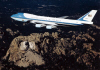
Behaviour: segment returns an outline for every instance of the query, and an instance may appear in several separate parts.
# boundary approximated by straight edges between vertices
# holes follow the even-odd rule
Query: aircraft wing
[[[63,18],[64,19],[70,16],[63,16],[58,18]]]
[[[29,22],[35,24],[35,27],[39,28],[44,27],[46,27],[46,29],[50,29],[55,28],[58,26],[56,23],[51,22],[47,22],[37,21],[32,20]],[[46,24],[45,25],[45,23],[46,23]]]

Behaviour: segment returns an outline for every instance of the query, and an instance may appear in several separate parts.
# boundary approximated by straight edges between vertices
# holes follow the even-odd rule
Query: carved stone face
[[[31,50],[35,50],[35,42],[29,42],[29,47]]]
[[[35,42],[34,41],[30,42],[24,41],[25,42],[21,42],[20,45],[20,50],[26,51],[27,50],[30,48],[31,50],[35,50],[36,46],[35,48]]]
[[[24,51],[28,49],[29,45],[27,41],[23,41],[25,42],[21,42],[20,46],[20,50],[24,50]]]

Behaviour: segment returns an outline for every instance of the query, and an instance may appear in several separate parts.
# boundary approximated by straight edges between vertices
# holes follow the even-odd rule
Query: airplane
[[[59,17],[59,18],[54,17],[50,17],[40,16],[32,14],[26,13],[18,13],[11,16],[11,18],[18,21],[25,22],[33,23],[36,25],[34,26],[38,28],[45,27],[47,28],[45,29],[49,29],[56,28],[58,26],[60,26],[65,25],[63,26],[68,25],[74,26],[88,24],[93,24],[92,20],[97,12],[97,10],[92,10],[86,14],[78,19],[77,20],[69,19],[64,19],[68,17],[68,16]]]

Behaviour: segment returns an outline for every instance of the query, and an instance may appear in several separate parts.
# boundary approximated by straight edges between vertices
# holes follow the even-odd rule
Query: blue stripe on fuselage
[[[84,24],[80,24],[70,23],[63,22],[51,21],[45,20],[33,19],[29,19],[30,20],[34,20],[43,21],[56,23],[61,23],[66,24],[77,25],[82,25]],[[22,19],[27,19],[29,18],[19,18]],[[16,18],[16,17],[15,16],[15,18]]]
[[[18,18],[22,19],[26,19],[27,21],[27,19],[32,20],[44,21],[48,22],[59,23],[67,24],[71,25],[69,24],[74,25],[84,25],[82,24],[78,24],[72,23],[60,22],[55,21],[45,20],[36,19],[26,18],[23,14],[25,13],[19,13],[11,16],[12,18],[16,18],[20,19]]]

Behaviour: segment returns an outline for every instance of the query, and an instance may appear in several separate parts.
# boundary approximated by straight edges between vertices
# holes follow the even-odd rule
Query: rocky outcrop
[[[72,35],[71,38],[60,38],[57,32],[54,33],[54,32],[51,34],[47,32],[46,32],[43,34],[33,33],[28,36],[21,36],[17,37],[11,42],[9,50],[7,52],[6,57],[5,55],[4,59],[8,59],[10,62],[13,61],[15,65],[22,67],[27,67],[31,65],[38,65],[36,66],[44,65],[49,61],[48,59],[50,59],[52,61],[56,62],[57,60],[56,60],[57,58],[55,57],[59,57],[58,60],[63,60],[67,58],[67,60],[68,59],[73,56],[75,56],[72,58],[77,60],[75,61],[80,64],[83,64],[83,62],[86,66],[93,67],[91,66],[95,59],[98,54],[99,56],[99,53],[94,53],[93,51],[91,55],[92,46],[93,48],[93,43],[89,43],[88,42],[89,39],[91,42],[93,42],[96,40],[93,38],[88,34],[82,34]],[[72,31],[70,32],[68,33],[76,33]],[[92,62],[89,61],[92,59]],[[63,63],[66,64],[66,61]],[[68,63],[71,61],[67,61]],[[82,51],[81,52],[81,53],[78,52]],[[52,55],[56,54],[55,55],[55,56]],[[63,55],[63,57],[60,56]],[[74,64],[76,63],[74,62],[73,62]],[[66,58],[62,58],[65,57],[66,57]],[[87,43],[85,43],[86,41]],[[82,44],[79,44],[80,43]]]
[[[74,68],[75,69],[82,69],[86,68],[87,69],[91,69],[96,70],[94,69],[99,69],[100,65],[99,63],[100,59],[100,50],[99,46],[100,40],[99,42],[100,31],[99,27],[94,25],[95,26],[91,26],[87,27],[83,26],[82,30],[77,29],[77,26],[76,29],[71,27],[67,28],[62,28],[57,31],[59,32],[48,32],[42,33],[44,32],[38,33],[33,33],[33,31],[30,35],[22,36],[25,34],[23,34],[24,32],[26,33],[27,31],[21,32],[21,30],[17,30],[12,28],[5,28],[5,30],[1,32],[2,36],[2,38],[0,38],[0,47],[1,45],[0,49],[1,54],[0,52],[1,60],[3,56],[3,60],[0,63],[1,70],[2,69],[14,69],[18,68],[22,70],[23,68],[27,70],[36,69],[40,69],[38,70],[44,69],[42,70],[49,69],[47,70],[56,69],[60,70],[65,69],[69,69],[69,70]],[[25,30],[26,29],[25,26],[27,25],[24,25]],[[18,35],[21,34],[20,36]],[[5,54],[2,54],[3,53]]]
[[[15,62],[15,65],[22,67],[28,67],[30,65],[34,64],[39,66],[40,65],[44,65],[45,64],[45,60],[44,62],[43,57],[36,53],[31,51],[27,51],[23,56],[23,57]]]
[[[28,38],[25,36],[21,36],[16,38],[15,38],[12,42],[8,51],[7,52],[6,57],[5,55],[4,59],[10,58],[7,60],[12,61],[13,61],[15,65],[19,66],[22,67],[20,66],[24,67],[28,67],[28,66],[33,64],[37,65],[41,65],[45,64],[45,61],[44,61],[42,56],[38,54],[37,54],[35,50],[37,49],[37,46],[35,46],[35,41],[36,41],[34,37],[33,39],[30,43],[30,35]]]
[[[50,47],[49,47],[47,46],[52,44],[53,46],[53,44],[52,40],[55,39],[59,38],[58,37],[58,36],[57,32],[53,33],[52,34],[52,35],[47,32],[46,32],[43,34],[34,33],[29,36],[21,36],[17,37],[14,39],[13,40],[10,45],[10,47],[7,52],[5,57],[4,58],[5,60],[9,60],[10,62],[14,62],[14,64],[21,67],[21,66],[24,67],[28,67],[28,66],[33,64],[36,65],[44,65],[45,64],[45,60],[44,62],[42,55],[41,57],[41,53],[43,55],[46,53],[48,53]],[[41,45],[40,47],[38,43],[41,42],[40,45]],[[54,46],[51,47],[52,49],[53,47]]]

